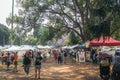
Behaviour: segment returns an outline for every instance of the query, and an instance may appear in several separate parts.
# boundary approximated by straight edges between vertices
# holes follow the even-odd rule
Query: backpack
[[[23,64],[26,65],[31,64],[31,60],[27,57],[25,57],[23,61]]]

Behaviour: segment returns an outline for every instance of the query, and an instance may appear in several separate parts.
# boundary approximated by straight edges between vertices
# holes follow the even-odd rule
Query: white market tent
[[[8,48],[3,51],[16,51],[20,50],[20,47],[18,46],[12,46]]]
[[[45,46],[39,45],[36,47],[40,49],[44,49],[48,48],[49,49],[54,47],[52,46],[45,45],[47,46]]]
[[[33,46],[22,46],[19,50],[23,51],[30,50],[37,50],[37,47]]]
[[[32,50],[36,50],[37,48],[38,47],[27,45],[23,46],[12,46],[4,50],[5,51],[21,51]]]
[[[5,47],[0,46],[0,50],[5,49]]]
[[[0,46],[0,50],[1,49],[4,47]]]
[[[62,49],[72,49],[77,46],[79,45],[77,44],[78,45],[68,46],[63,46]]]

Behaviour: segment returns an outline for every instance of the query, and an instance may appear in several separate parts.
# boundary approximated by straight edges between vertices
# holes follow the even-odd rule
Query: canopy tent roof
[[[24,51],[29,50],[37,50],[37,47],[35,46],[28,46],[30,45],[26,46],[28,45],[22,47],[18,50]]]
[[[42,49],[49,48],[47,49],[54,48],[54,46],[50,46],[46,45],[46,46],[39,45],[36,47]]]
[[[90,41],[89,45],[92,46],[120,46],[120,41],[113,39],[112,37],[106,36],[103,37],[102,35],[99,39],[97,38],[94,39]]]
[[[7,49],[4,50],[6,51],[17,51],[21,48],[18,46],[12,46]]]
[[[89,48],[89,41],[87,41],[81,44],[82,45],[77,45],[72,48],[76,49],[80,49]]]
[[[29,46],[25,45],[27,46],[12,46],[4,50],[5,51],[21,51],[30,50],[34,50],[38,49],[34,46]]]

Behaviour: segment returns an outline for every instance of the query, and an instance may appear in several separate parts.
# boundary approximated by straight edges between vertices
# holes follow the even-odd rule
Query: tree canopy
[[[120,4],[118,0],[17,0],[18,6],[19,8],[20,6],[19,15],[15,15],[13,19],[14,23],[15,24],[19,25],[19,29],[24,30],[24,33],[31,31],[33,28],[34,30],[34,34],[37,38],[43,36],[40,33],[40,36],[37,29],[36,31],[37,27],[45,27],[43,31],[45,40],[52,40],[52,38],[60,38],[62,35],[70,33],[72,31],[78,36],[79,36],[82,42],[89,40],[95,37],[99,37],[102,35],[109,36],[114,35],[115,37],[114,32],[115,34],[118,29],[119,31],[120,13]],[[11,18],[10,16],[7,20],[8,24],[11,23]]]
[[[101,35],[108,36],[115,35],[112,33],[114,33],[118,30],[119,32],[120,28],[119,25],[120,27],[119,21],[120,23],[120,3],[117,2],[117,0],[99,0],[97,1],[95,2],[97,3],[92,4],[96,7],[94,8],[93,8],[91,12],[93,17],[92,22],[89,26],[90,26],[89,29],[92,34],[93,34],[92,36],[96,37],[100,37]]]

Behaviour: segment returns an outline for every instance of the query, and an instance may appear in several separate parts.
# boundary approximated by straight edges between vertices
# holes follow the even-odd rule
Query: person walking
[[[14,71],[17,72],[18,72],[17,68],[18,62],[18,57],[17,53],[18,52],[14,53]]]
[[[6,55],[7,59],[6,57],[7,61],[6,59],[7,70],[9,70],[10,62],[11,58],[10,60],[10,55],[7,51]]]
[[[5,61],[4,58],[4,53],[2,51],[1,59],[2,65],[3,65]]]
[[[48,53],[44,53],[43,56],[43,62],[45,63],[47,59],[47,58],[46,54]]]
[[[41,65],[42,59],[43,59],[41,55],[41,52],[38,52],[36,57],[35,60],[35,78],[39,77],[37,78],[40,79],[40,75]],[[38,76],[37,74],[38,72]]]
[[[65,51],[64,54],[64,62],[66,65],[67,61],[67,51]]]
[[[63,62],[62,57],[62,56],[59,52],[58,59],[58,64],[62,64],[62,60]]]
[[[23,61],[24,70],[26,74],[26,77],[28,77],[30,65],[31,64],[31,60],[29,56],[29,52],[26,52],[24,56]]]
[[[57,50],[54,50],[53,52],[55,62],[57,59],[58,55]]]

